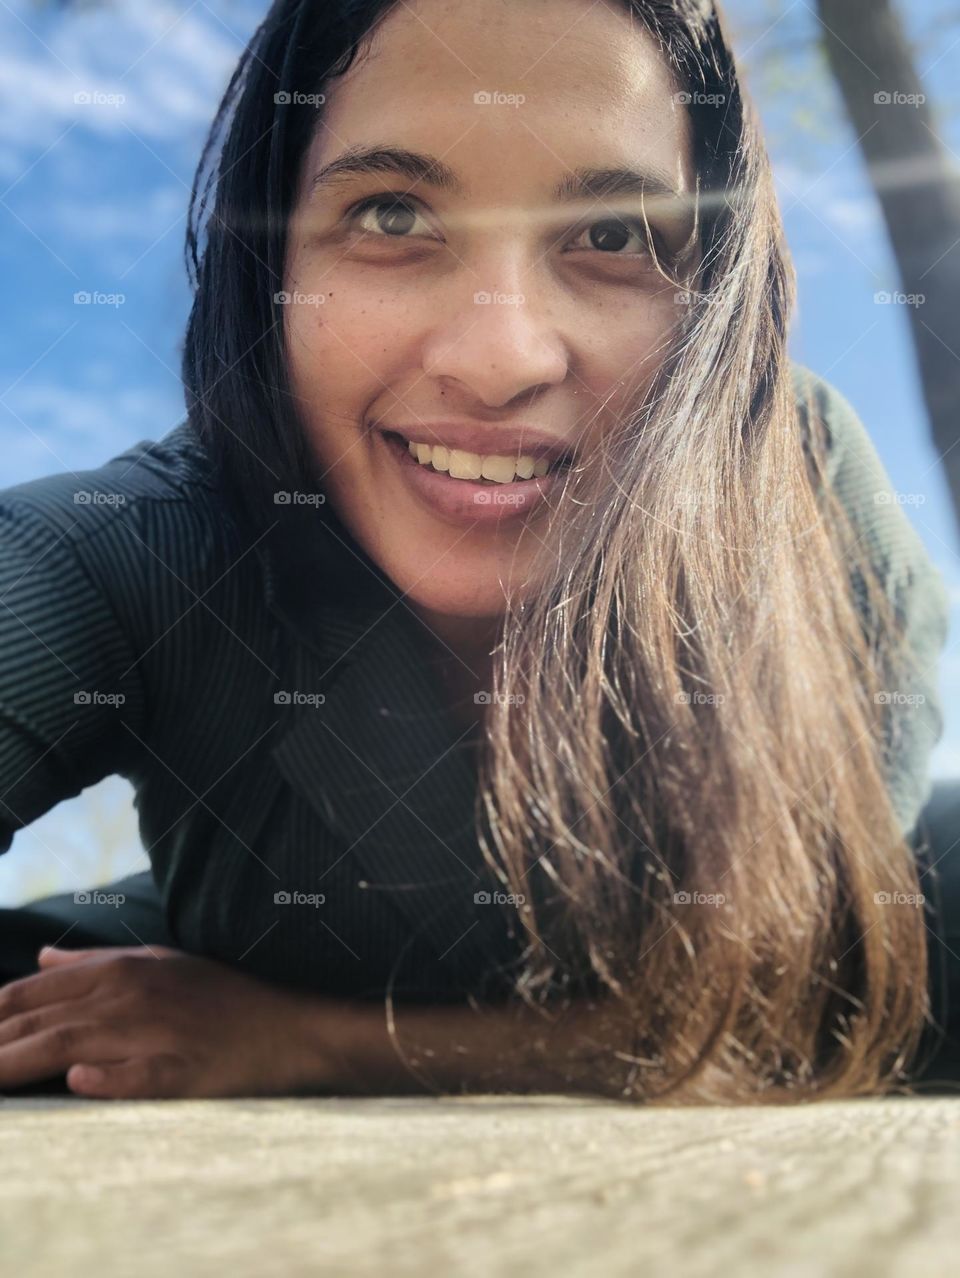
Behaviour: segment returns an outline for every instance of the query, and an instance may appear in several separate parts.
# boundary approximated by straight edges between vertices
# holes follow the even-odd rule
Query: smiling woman
[[[577,1088],[637,1100],[752,1101],[877,1093],[904,1082],[929,1011],[925,923],[912,835],[928,792],[927,760],[942,726],[933,672],[946,629],[945,593],[849,404],[785,353],[795,289],[765,152],[715,7],[706,0],[562,0],[321,4],[278,0],[241,59],[215,121],[194,182],[187,252],[197,291],[183,350],[188,419],[159,444],[143,444],[87,477],[126,500],[75,512],[64,476],[7,491],[12,644],[27,657],[8,664],[10,828],[97,776],[122,768],[132,779],[166,925],[193,960],[184,967],[57,965],[0,994],[0,1084],[43,1068],[29,1047],[10,1065],[11,1015],[49,1036],[66,998],[170,1009],[154,1085],[198,1095],[240,1086],[293,1087]],[[64,756],[69,678],[47,655],[65,644],[71,675],[124,689],[122,703],[92,702]],[[127,1049],[94,1030],[59,1037],[44,1065],[115,1059]],[[235,1064],[244,1011],[278,1049],[217,1073],[217,1032]],[[142,1014],[127,1045],[138,1060],[150,1035]],[[43,603],[56,594],[77,608],[66,624]],[[245,969],[255,983],[242,984],[198,960]],[[274,1009],[260,983],[283,987]]]

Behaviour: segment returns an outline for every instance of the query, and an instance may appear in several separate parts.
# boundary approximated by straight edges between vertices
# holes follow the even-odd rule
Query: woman
[[[871,1094],[902,1083],[929,1013],[926,927],[912,836],[929,789],[926,761],[942,727],[933,670],[945,636],[945,594],[849,404],[786,357],[794,287],[764,150],[713,5],[686,0],[593,5],[576,1],[338,5],[279,0],[241,58],[199,164],[187,243],[197,291],[183,350],[188,420],[80,478],[56,475],[3,493],[7,584],[5,794],[9,832],[112,770],[135,783],[142,834],[174,946],[56,951],[0,991],[0,1089],[58,1074],[83,1095],[227,1095],[295,1090],[572,1089],[647,1101],[752,1101]]]

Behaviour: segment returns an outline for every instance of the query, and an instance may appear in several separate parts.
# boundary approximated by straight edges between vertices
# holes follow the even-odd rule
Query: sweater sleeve
[[[60,802],[112,773],[127,774],[139,740],[124,725],[139,729],[144,697],[136,656],[113,611],[103,583],[114,569],[105,563],[103,575],[91,576],[79,555],[68,510],[60,511],[65,520],[50,520],[41,503],[24,499],[16,488],[0,492],[0,854],[10,849],[14,833]],[[60,492],[59,478],[40,488],[48,498]]]
[[[909,838],[931,793],[930,755],[943,734],[944,723],[939,688],[939,664],[949,628],[949,601],[943,577],[931,559],[906,512],[907,501],[897,493],[860,418],[848,400],[833,386],[801,366],[794,366],[799,390],[810,392],[814,408],[826,428],[827,458],[826,475],[852,522],[854,532],[872,563],[904,629],[906,656],[896,677],[881,695],[887,698],[885,747],[890,791],[904,836]],[[850,580],[868,636],[876,625],[860,576],[855,572]]]

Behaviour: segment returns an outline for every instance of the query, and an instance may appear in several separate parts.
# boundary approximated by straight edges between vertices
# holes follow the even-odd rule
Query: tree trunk
[[[938,133],[899,15],[889,0],[818,0],[817,6],[827,53],[883,211],[905,295],[923,295],[923,303],[907,307],[934,443],[943,460],[956,514],[960,521],[960,231],[960,173]]]

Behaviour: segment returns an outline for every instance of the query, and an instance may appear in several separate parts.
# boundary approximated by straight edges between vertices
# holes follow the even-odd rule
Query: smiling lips
[[[540,504],[566,466],[561,458],[535,457],[528,453],[512,456],[501,453],[482,454],[409,440],[395,432],[381,432],[380,436],[399,470],[400,475],[417,499],[439,517],[454,524],[508,523],[526,517]]]

